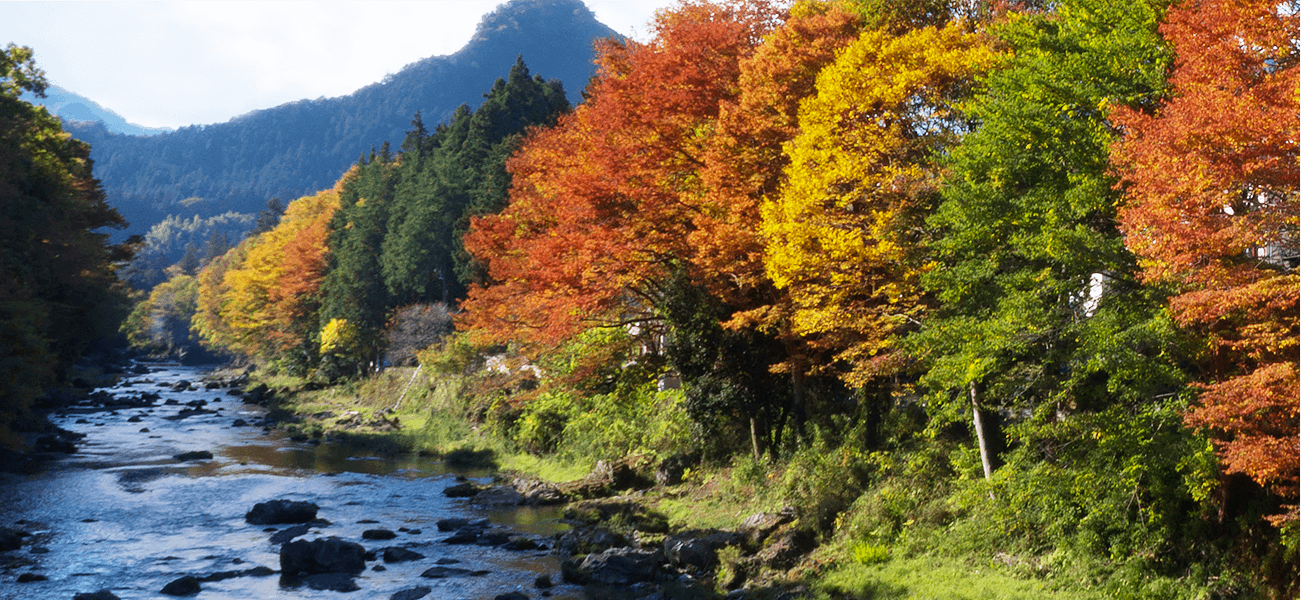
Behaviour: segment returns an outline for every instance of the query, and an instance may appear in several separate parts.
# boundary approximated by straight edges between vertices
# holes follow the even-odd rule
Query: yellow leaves
[[[762,208],[766,271],[776,285],[787,290],[795,306],[795,329],[803,334],[842,336],[843,356],[855,369],[851,378],[888,347],[887,340],[920,308],[916,283],[923,266],[916,264],[910,230],[933,191],[930,156],[951,142],[959,114],[954,105],[959,89],[997,61],[995,53],[978,37],[951,26],[943,29],[927,28],[896,35],[875,29],[864,33],[817,76],[817,93],[801,102],[799,116],[800,134],[784,147],[790,162],[786,184],[777,197],[766,200]]]

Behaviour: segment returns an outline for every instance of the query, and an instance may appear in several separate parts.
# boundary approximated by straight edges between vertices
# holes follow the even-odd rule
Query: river
[[[155,364],[148,375],[132,376],[108,391],[118,396],[154,392],[162,397],[152,408],[93,412],[68,411],[51,417],[57,426],[86,435],[76,453],[51,459],[37,475],[0,475],[0,525],[32,533],[20,550],[0,554],[0,599],[71,599],[75,594],[107,589],[122,599],[163,598],[159,590],[177,578],[264,567],[279,571],[278,549],[263,526],[247,524],[243,516],[257,503],[275,499],[305,500],[321,506],[317,517],[329,521],[298,540],[334,536],[361,543],[369,550],[398,545],[425,555],[423,560],[388,564],[371,560],[356,582],[362,590],[349,593],[282,587],[279,576],[245,576],[203,583],[199,599],[346,598],[387,599],[397,591],[428,586],[431,598],[489,599],[516,590],[536,599],[544,595],[533,583],[541,574],[560,584],[558,559],[544,551],[511,551],[488,546],[443,544],[435,521],[452,517],[481,518],[541,540],[563,529],[555,509],[481,510],[441,493],[459,473],[483,481],[490,473],[453,471],[437,461],[416,457],[386,458],[351,454],[342,447],[294,442],[277,431],[265,432],[261,427],[232,425],[238,419],[256,424],[265,411],[218,390],[173,391],[171,387],[182,379],[201,384],[202,368]],[[419,575],[441,558],[459,561],[455,567],[489,571],[488,576],[427,579]],[[216,413],[171,420],[195,400],[205,400]],[[382,542],[361,539],[362,531],[378,527],[397,532],[398,538]],[[575,586],[558,586],[549,591],[552,598],[573,599],[583,597]],[[173,456],[192,451],[211,451],[213,459],[182,462]],[[21,584],[17,578],[30,572],[48,579]]]

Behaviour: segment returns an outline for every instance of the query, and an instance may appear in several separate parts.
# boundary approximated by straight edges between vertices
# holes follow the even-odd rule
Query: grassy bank
[[[891,437],[867,449],[848,425],[839,436],[814,431],[791,450],[757,460],[744,451],[690,461],[680,484],[656,487],[638,494],[638,502],[667,518],[674,530],[735,529],[750,515],[793,507],[798,525],[817,542],[793,567],[751,572],[748,585],[798,587],[814,598],[1034,598],[1274,598],[1260,575],[1211,544],[1195,549],[1206,557],[1199,561],[1173,561],[1162,552],[1178,552],[1167,538],[1196,535],[1123,519],[1162,517],[1152,507],[1138,514],[1126,507],[1103,534],[1125,537],[1129,554],[1107,553],[1068,505],[1046,514],[1071,484],[1059,474],[1035,473],[1033,485],[1013,463],[994,484],[983,481],[969,439],[910,424],[908,411],[902,409],[887,426]],[[539,382],[525,371],[483,367],[482,361],[447,361],[445,355],[421,368],[393,368],[376,375],[325,387],[300,379],[260,372],[249,382],[271,388],[283,427],[296,434],[327,441],[360,444],[380,452],[423,453],[558,482],[586,476],[597,461],[642,453],[662,459],[700,453],[678,391],[659,391],[651,378],[580,394],[573,383]],[[726,582],[739,557],[722,554],[718,580]],[[1284,549],[1280,564],[1253,563],[1257,569],[1295,569]],[[1073,517],[1080,530],[1051,531]]]

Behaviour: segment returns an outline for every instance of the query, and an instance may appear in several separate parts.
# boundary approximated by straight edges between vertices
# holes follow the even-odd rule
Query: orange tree
[[[1298,473],[1298,183],[1298,62],[1296,5],[1262,0],[1192,0],[1172,9],[1162,31],[1178,55],[1170,78],[1172,97],[1153,111],[1120,110],[1119,119],[1131,136],[1112,155],[1126,183],[1126,203],[1119,214],[1128,246],[1142,257],[1142,275],[1147,281],[1173,284],[1178,290],[1169,307],[1180,324],[1210,340],[1198,372],[1200,394],[1187,416],[1188,424],[1211,429],[1226,473],[1244,473],[1288,504],[1284,520],[1296,520]]]
[[[664,283],[673,267],[691,258],[690,237],[709,208],[700,197],[701,133],[717,119],[721,102],[736,98],[739,65],[771,27],[776,13],[764,2],[721,4],[690,2],[657,16],[654,39],[649,43],[605,41],[599,49],[599,74],[587,91],[587,102],[561,119],[555,128],[533,133],[509,164],[514,182],[509,206],[498,214],[477,218],[465,240],[466,249],[486,266],[489,284],[472,286],[465,304],[467,322],[490,338],[512,339],[538,348],[553,345],[592,325],[641,324],[643,331],[660,323],[655,308],[664,296]]]

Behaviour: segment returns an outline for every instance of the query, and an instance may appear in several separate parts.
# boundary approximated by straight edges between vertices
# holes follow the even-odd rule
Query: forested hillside
[[[0,49],[0,451],[21,446],[11,432],[36,429],[41,420],[32,414],[34,403],[53,387],[66,382],[69,369],[96,340],[113,337],[127,306],[126,296],[116,285],[115,265],[130,256],[128,248],[109,246],[105,229],[123,229],[125,220],[108,205],[92,171],[88,146],[68,136],[49,112],[20,99],[20,93],[41,94],[48,85],[29,48],[12,45]]]
[[[256,214],[271,197],[290,199],[330,187],[357,158],[385,141],[400,142],[411,116],[419,110],[429,122],[444,122],[463,104],[478,106],[484,92],[522,56],[534,71],[561,80],[571,92],[573,102],[592,73],[592,41],[615,34],[577,0],[512,0],[484,18],[470,43],[453,55],[427,58],[348,96],[301,101],[250,113],[221,124],[191,126],[152,138],[114,134],[98,123],[69,123],[74,136],[91,144],[96,171],[110,201],[131,223],[126,233],[143,234],[170,214],[187,220],[197,215],[206,218],[230,212]]]
[[[677,507],[678,532],[765,509],[791,519],[764,545],[719,541],[712,572],[696,572],[720,592],[769,583],[821,597],[1295,598],[1298,590],[1299,318],[1298,4],[1265,0],[1076,0],[1012,3],[887,0],[803,0],[785,8],[762,0],[689,1],[657,16],[650,41],[608,40],[597,46],[597,75],[574,108],[521,61],[490,89],[482,106],[441,117],[416,112],[398,149],[381,140],[329,189],[291,202],[284,219],[190,274],[180,268],[139,307],[128,327],[143,344],[164,350],[184,337],[259,365],[289,404],[295,389],[314,434],[403,410],[404,442],[422,450],[521,453],[534,462],[591,465],[621,456],[656,465],[660,507]],[[990,572],[1025,584],[1015,593],[969,587]],[[385,366],[415,365],[399,395]],[[668,528],[623,532],[642,546]],[[356,391],[386,389],[368,408]]]
[[[32,104],[45,107],[49,112],[67,123],[74,122],[100,122],[109,132],[130,136],[142,136],[155,135],[173,130],[169,128],[152,128],[140,126],[127,122],[125,118],[89,99],[55,85],[50,85],[46,89],[43,97],[29,92],[22,94],[21,99]]]

